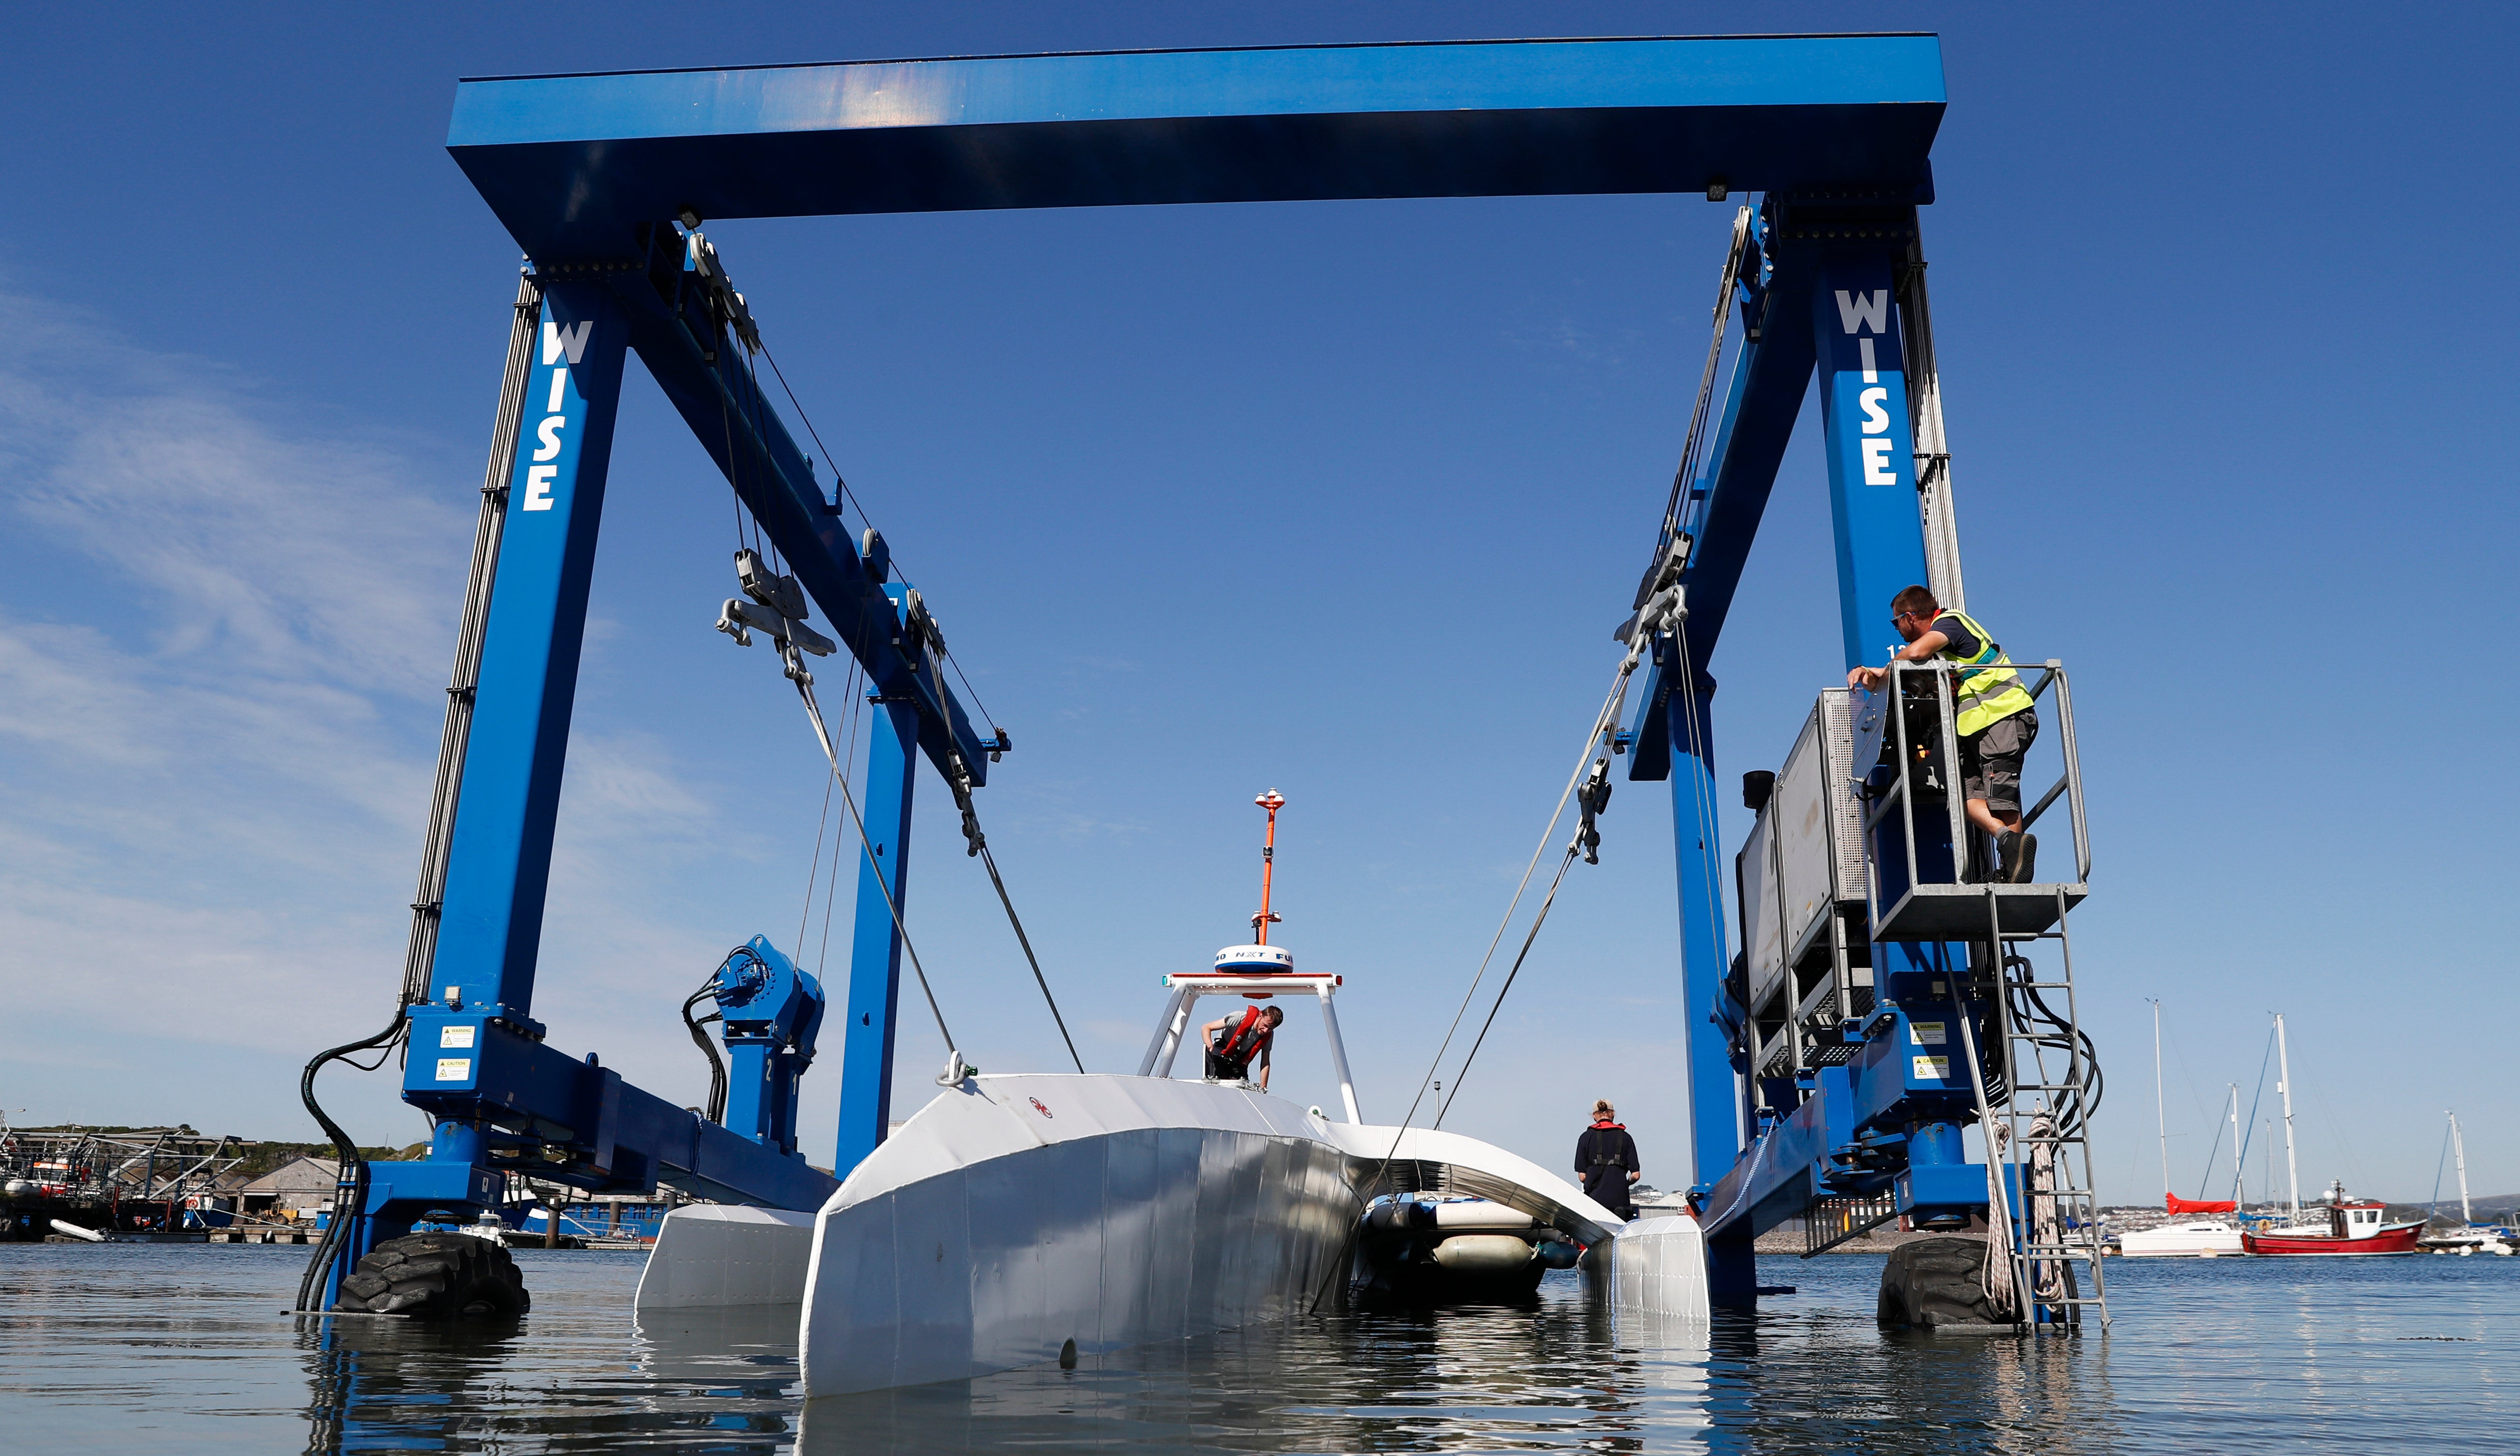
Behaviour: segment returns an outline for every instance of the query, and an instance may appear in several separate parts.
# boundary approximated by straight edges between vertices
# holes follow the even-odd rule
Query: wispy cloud
[[[433,742],[424,705],[437,694],[468,536],[460,507],[422,488],[412,465],[369,444],[288,432],[215,366],[131,347],[72,309],[0,295],[0,330],[14,344],[0,366],[0,978],[6,978],[12,1041],[91,1024],[107,1009],[116,1033],[176,1036],[209,1045],[304,1047],[314,1025],[371,1019],[399,955],[392,908],[406,893]]]
[[[253,1104],[277,1121],[293,1100],[293,1063],[334,1033],[372,1029],[397,981],[474,498],[382,429],[309,427],[217,366],[118,341],[90,317],[35,298],[0,297],[0,1062],[95,1068],[130,1037],[198,1049],[199,1063],[124,1069],[168,1113],[235,1048],[257,1052]],[[573,745],[569,799],[577,827],[555,870],[597,955],[707,957],[638,895],[657,853],[699,841],[713,816],[653,741],[597,732]],[[11,1107],[44,1095],[16,1087]]]

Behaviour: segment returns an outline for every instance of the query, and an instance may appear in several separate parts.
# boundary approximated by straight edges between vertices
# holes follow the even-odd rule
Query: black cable
[[[855,507],[862,523],[871,528],[873,522],[862,501],[858,500],[850,489],[827,444],[820,439],[819,432],[776,361],[775,354],[764,342],[760,349],[761,355],[771,366],[777,379],[824,459],[833,469],[836,498],[839,503]],[[951,650],[942,655],[971,697],[972,705],[990,725],[993,734],[999,731],[993,717]],[[915,585],[895,561],[895,572],[908,585]]]
[[[695,1020],[692,1013],[696,1005],[715,992],[719,984],[719,973],[713,972],[707,981],[682,1005],[681,1016],[694,1041],[707,1058],[711,1070],[711,1088],[705,1105],[705,1115],[708,1120],[722,1124],[729,1087],[728,1074],[724,1062],[715,1045],[702,1028],[708,1022],[722,1022],[722,1015],[716,1014]],[[737,954],[749,954],[748,947],[739,947]]]
[[[1003,731],[999,727],[965,671],[960,665],[959,660],[949,649],[942,655],[971,698],[972,705],[978,711],[983,720],[989,723],[993,735],[1002,735]]]
[[[310,1256],[297,1293],[295,1311],[316,1312],[330,1271],[352,1251],[348,1230],[364,1222],[369,1174],[367,1160],[347,1132],[324,1111],[314,1095],[314,1082],[319,1071],[332,1061],[350,1061],[350,1054],[375,1047],[388,1050],[403,1036],[408,1024],[408,1006],[398,1005],[392,1022],[378,1034],[321,1052],[306,1065],[301,1076],[301,1102],[333,1142],[339,1159],[334,1213]],[[339,1184],[349,1183],[352,1196],[346,1202],[340,1197]]]
[[[2097,1112],[2104,1092],[2104,1077],[2092,1035],[2073,1026],[2052,1009],[2035,987],[2012,981],[2006,977],[2006,990],[2022,998],[2011,1007],[2018,1022],[2026,1025],[2043,1025],[2049,1030],[2022,1037],[2036,1046],[2074,1057],[2079,1044],[2080,1058],[2089,1070],[2080,1090],[2060,1099],[2054,1110],[2060,1134],[2071,1136],[2080,1131]],[[2020,966],[2026,978],[2032,972],[2028,960],[2015,955],[2006,959],[2006,967]]]
[[[1033,950],[983,838],[975,846],[977,854],[981,857],[1052,1014],[1079,1073],[1085,1070]]]
[[[771,365],[785,391],[827,463],[832,466],[834,475],[836,498],[839,503],[856,505],[861,521],[871,528],[873,523],[862,503],[856,500],[828,446],[820,438],[818,432],[776,361],[775,355],[764,342],[761,349],[762,355]]]
[[[1511,967],[1473,1044],[1457,1071],[1453,1091],[1443,1099],[1431,1126],[1439,1129],[1453,1100],[1457,1098],[1462,1082],[1527,956],[1553,903],[1554,896],[1579,850],[1570,844]]]

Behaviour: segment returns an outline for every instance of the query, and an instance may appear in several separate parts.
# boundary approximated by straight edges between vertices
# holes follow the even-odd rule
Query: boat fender
[[[1540,1262],[1550,1269],[1569,1269],[1577,1267],[1584,1251],[1577,1245],[1557,1239],[1548,1239],[1536,1245],[1536,1253]]]
[[[104,1233],[57,1218],[49,1219],[50,1227],[58,1233],[86,1242],[97,1243],[108,1242],[108,1236]]]
[[[1449,1237],[1436,1247],[1433,1257],[1438,1266],[1457,1273],[1480,1273],[1505,1272],[1528,1266],[1537,1255],[1533,1246],[1518,1236],[1495,1234],[1473,1234]]]
[[[1376,1205],[1366,1215],[1366,1225],[1371,1230],[1383,1233],[1407,1233],[1432,1229],[1438,1225],[1435,1207],[1413,1200],[1397,1200]]]
[[[1466,1200],[1435,1205],[1435,1222],[1443,1228],[1464,1232],[1518,1232],[1533,1229],[1538,1222],[1533,1216],[1504,1205],[1482,1200]]]

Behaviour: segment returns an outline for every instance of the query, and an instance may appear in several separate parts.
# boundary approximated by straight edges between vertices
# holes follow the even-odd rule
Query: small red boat
[[[2244,1253],[2259,1255],[2336,1254],[2362,1255],[2411,1254],[2418,1251],[2417,1238],[2425,1226],[2423,1220],[2386,1223],[2384,1203],[2346,1199],[2340,1183],[2332,1188],[2325,1228],[2309,1221],[2259,1232],[2245,1230],[2240,1238]]]

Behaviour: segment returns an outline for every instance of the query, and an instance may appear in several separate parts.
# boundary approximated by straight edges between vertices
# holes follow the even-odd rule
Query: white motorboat
[[[1061,1364],[1340,1303],[1357,1284],[1422,1293],[1447,1284],[1528,1295],[1546,1269],[1580,1261],[1596,1294],[1614,1307],[1663,1320],[1705,1320],[1709,1304],[1701,1229],[1686,1211],[1626,1223],[1573,1185],[1518,1156],[1455,1132],[1365,1123],[1333,1006],[1341,976],[1300,973],[1286,948],[1267,943],[1276,815],[1284,800],[1274,789],[1255,801],[1271,813],[1255,943],[1225,947],[1207,973],[1166,977],[1170,1002],[1135,1074],[974,1074],[952,1053],[940,1094],[854,1167],[817,1214],[721,1206],[681,1207],[664,1219],[636,1299],[643,1321],[753,1305],[797,1304],[805,1393],[819,1396],[952,1380],[1056,1360]],[[1243,1078],[1251,1049],[1231,1061],[1201,1049],[1205,1077],[1172,1076],[1200,998],[1226,995],[1258,1004],[1310,995],[1320,1007],[1342,1115],[1293,1105]],[[1257,1020],[1246,1015],[1232,1036],[1238,1045]]]
[[[1138,1073],[963,1075],[878,1146],[816,1215],[723,1206],[678,1208],[665,1220],[637,1298],[641,1313],[799,1302],[805,1389],[812,1396],[949,1380],[1054,1360],[1063,1363],[1338,1303],[1357,1273],[1359,1220],[1377,1196],[1422,1190],[1486,1198],[1585,1250],[1588,1277],[1606,1302],[1667,1318],[1703,1319],[1708,1311],[1702,1241],[1693,1217],[1665,1215],[1627,1225],[1565,1180],[1513,1154],[1455,1132],[1367,1124],[1361,1119],[1332,1003],[1340,977],[1297,974],[1282,947],[1228,947],[1212,974],[1168,978],[1172,1002]],[[1195,1001],[1215,995],[1316,998],[1322,1010],[1345,1117],[1294,1105],[1244,1081],[1171,1077]]]

